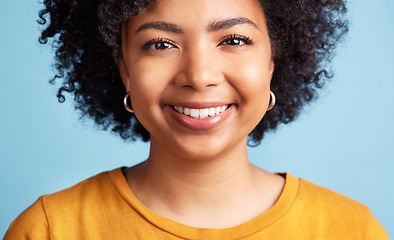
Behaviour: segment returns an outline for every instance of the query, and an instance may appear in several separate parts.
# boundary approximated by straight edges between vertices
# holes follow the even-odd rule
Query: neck
[[[267,174],[249,163],[247,155],[246,142],[232,148],[231,150],[209,159],[192,159],[178,156],[155,145],[154,140],[151,144],[151,151],[148,160],[132,168],[127,175],[129,184],[136,195],[144,205],[160,215],[190,225],[200,227],[211,227],[214,221],[217,227],[233,226],[257,216],[255,208],[250,210],[255,216],[247,216],[243,218],[239,216],[229,217],[229,215],[239,214],[236,210],[241,205],[245,205],[241,211],[245,211],[245,206],[254,206],[250,199],[256,200],[261,192],[255,189],[264,189],[261,185],[262,176]],[[236,219],[235,222],[228,222],[230,219]],[[222,216],[226,219],[218,219],[218,217]],[[212,223],[209,219],[214,220]],[[268,208],[263,204],[264,208]]]
[[[152,142],[150,155],[146,163],[145,162],[149,175],[150,171],[154,176],[154,178],[161,177],[165,177],[160,180],[160,182],[166,185],[167,181],[161,181],[164,179],[171,181],[170,185],[179,183],[205,189],[209,186],[221,185],[235,178],[245,177],[250,175],[250,165],[247,154],[246,144],[241,143],[233,147],[229,150],[211,157],[209,158],[196,156],[192,158],[188,158],[181,154],[175,154],[160,147],[155,146],[155,142]]]

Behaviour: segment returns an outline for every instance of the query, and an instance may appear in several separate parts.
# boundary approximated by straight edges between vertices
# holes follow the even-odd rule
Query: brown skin
[[[126,176],[130,186],[141,202],[158,214],[184,224],[196,227],[211,228],[223,228],[235,226],[252,219],[266,211],[276,202],[283,188],[284,181],[282,177],[265,172],[249,163],[247,153],[247,136],[264,116],[269,102],[270,83],[274,69],[270,40],[268,36],[264,14],[257,0],[197,0],[193,1],[175,0],[159,0],[151,7],[123,24],[122,43],[124,58],[119,66],[122,79],[126,88],[131,94],[132,105],[137,117],[150,133],[151,150],[148,160],[129,169]],[[215,105],[233,104],[226,119],[213,128],[202,130],[191,129],[179,123],[169,114],[168,105],[181,105],[189,102]],[[159,21],[176,25],[177,33],[149,27],[136,31],[145,24]],[[243,22],[239,22],[233,26],[213,30],[208,28],[214,23],[243,18]],[[145,43],[156,38],[170,39],[169,43],[150,44],[148,49],[142,49]],[[246,38],[238,36],[245,36],[253,40],[251,44]]]

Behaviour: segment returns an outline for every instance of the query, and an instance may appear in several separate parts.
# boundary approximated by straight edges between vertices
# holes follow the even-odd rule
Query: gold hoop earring
[[[124,106],[127,111],[131,113],[134,113],[133,109],[129,106],[127,102],[127,98],[130,96],[130,92],[127,92],[125,96],[124,97]]]
[[[274,106],[276,102],[276,98],[274,93],[271,91],[270,92],[270,96],[271,100],[269,105],[267,109],[267,111],[270,111]]]

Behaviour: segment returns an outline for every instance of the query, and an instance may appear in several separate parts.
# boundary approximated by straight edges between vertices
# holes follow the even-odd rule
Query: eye
[[[145,43],[142,47],[142,49],[147,50],[159,50],[157,51],[165,50],[173,48],[178,48],[174,42],[169,39],[157,38],[158,39],[153,39]]]
[[[234,46],[240,46],[249,45],[253,44],[254,41],[248,37],[246,36],[236,34],[232,34],[232,35],[225,36],[224,39],[223,37],[218,45],[219,46],[225,45]]]

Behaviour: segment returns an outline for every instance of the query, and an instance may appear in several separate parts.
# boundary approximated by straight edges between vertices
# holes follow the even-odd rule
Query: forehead
[[[136,27],[146,22],[163,21],[175,23],[184,27],[187,29],[189,27],[194,29],[201,28],[205,28],[209,23],[223,19],[234,18],[239,18],[243,17],[252,20],[259,27],[263,27],[265,24],[265,19],[263,11],[258,1],[259,0],[156,0],[153,5],[144,10],[138,15],[131,18],[131,23]]]

